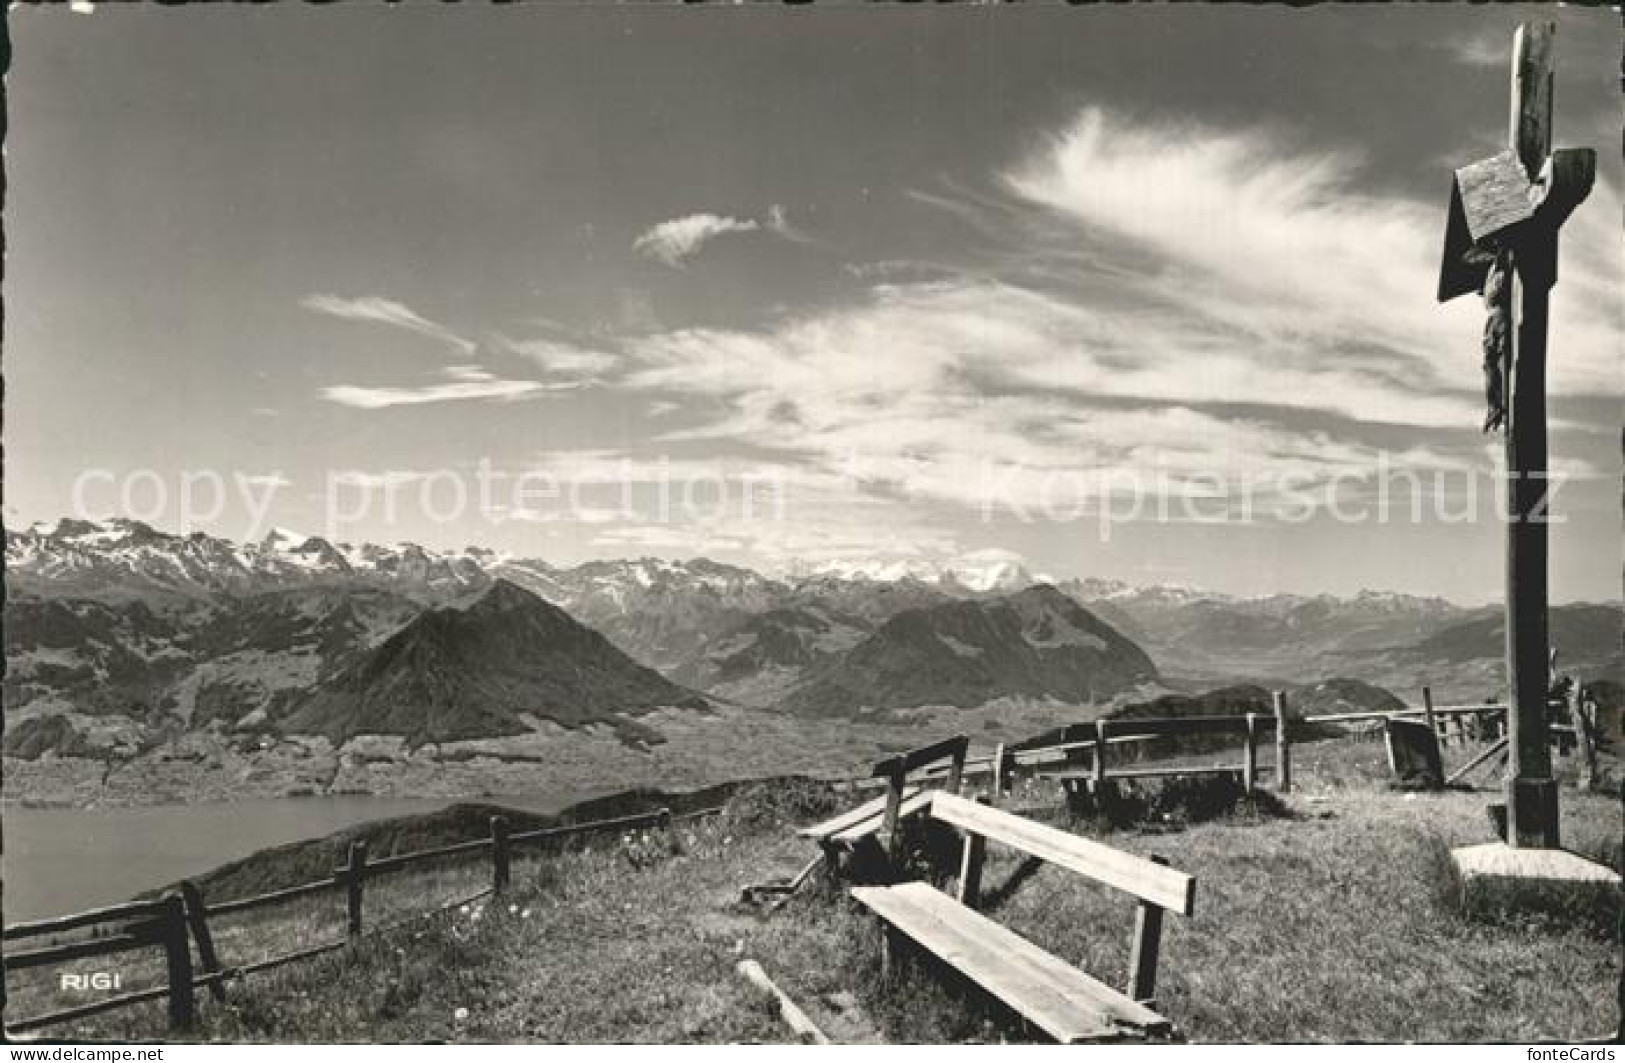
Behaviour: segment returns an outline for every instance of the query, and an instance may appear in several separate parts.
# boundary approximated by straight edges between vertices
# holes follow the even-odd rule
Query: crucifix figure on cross
[[[1440,302],[1475,291],[1482,292],[1489,316],[1483,339],[1487,409],[1484,430],[1504,428],[1507,486],[1506,657],[1510,712],[1506,842],[1514,847],[1555,848],[1559,845],[1557,788],[1552,772],[1546,699],[1548,690],[1548,542],[1546,526],[1547,443],[1545,385],[1549,293],[1557,278],[1558,229],[1589,192],[1594,178],[1596,154],[1590,149],[1551,149],[1554,23],[1520,25],[1513,44],[1509,149],[1499,154],[1455,171],[1438,292]]]

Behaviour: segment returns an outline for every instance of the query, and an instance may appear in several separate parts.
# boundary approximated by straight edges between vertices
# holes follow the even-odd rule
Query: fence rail
[[[1327,714],[1304,717],[1302,722],[1310,724],[1326,724],[1371,721],[1393,718],[1425,717],[1430,713],[1434,716],[1490,715],[1507,712],[1507,706],[1502,704],[1475,704],[1408,708],[1404,709]]]
[[[6,941],[65,932],[107,922],[157,918],[163,914],[162,901],[138,901],[95,909],[55,918],[12,924],[4,928],[0,935]]]
[[[162,985],[6,1023],[6,1033],[24,1033],[167,997],[170,1028],[184,1031],[194,1023],[196,990],[204,989],[223,1002],[226,982],[349,947],[362,936],[366,880],[433,860],[486,852],[492,856],[492,883],[473,893],[374,929],[376,935],[504,891],[509,887],[512,855],[516,846],[534,846],[578,836],[652,827],[666,829],[674,823],[720,814],[720,805],[674,815],[668,808],[613,818],[512,833],[504,816],[492,816],[488,837],[368,861],[366,842],[351,843],[346,862],[329,877],[244,898],[208,903],[201,889],[189,881],[157,900],[132,902],[0,928],[0,938],[8,942],[114,924],[125,924],[114,934],[6,953],[0,960],[0,974],[147,948],[161,948],[165,957],[165,979]],[[338,890],[346,895],[346,937],[242,965],[224,966],[215,950],[209,919],[278,905]],[[195,941],[202,972],[192,970],[192,945]]]

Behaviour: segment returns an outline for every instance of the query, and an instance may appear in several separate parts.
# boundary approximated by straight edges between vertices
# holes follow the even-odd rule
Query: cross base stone
[[[1620,905],[1621,876],[1614,869],[1565,850],[1542,848],[1515,848],[1500,841],[1454,849],[1451,856],[1460,879],[1463,906],[1469,913],[1490,915],[1532,909],[1594,917]]]

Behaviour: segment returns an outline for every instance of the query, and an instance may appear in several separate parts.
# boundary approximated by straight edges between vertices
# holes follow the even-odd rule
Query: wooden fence
[[[1287,790],[1291,787],[1290,745],[1284,694],[1274,695],[1274,713],[1267,715],[1256,713],[1150,718],[1102,718],[1065,729],[1062,743],[1049,749],[1064,753],[1066,764],[1056,769],[1038,771],[1039,776],[1069,781],[1085,780],[1098,791],[1113,780],[1208,774],[1240,774],[1245,792],[1255,791],[1262,769],[1259,760],[1259,746],[1267,732],[1275,732],[1277,789]],[[1188,738],[1203,736],[1231,736],[1241,738],[1239,763],[1148,763],[1112,757],[1115,744],[1126,742],[1142,743],[1162,738]]]
[[[157,900],[131,902],[60,917],[6,926],[0,934],[5,943],[114,925],[113,933],[21,951],[7,949],[0,961],[0,974],[150,948],[162,950],[166,960],[163,985],[6,1023],[7,1034],[17,1034],[167,997],[169,1026],[183,1032],[194,1024],[197,990],[207,989],[216,1000],[226,1000],[226,982],[344,948],[364,936],[364,903],[366,882],[428,861],[457,856],[488,855],[491,863],[491,884],[468,895],[375,929],[377,934],[506,890],[510,884],[512,855],[522,846],[538,846],[588,834],[649,828],[668,829],[674,821],[698,819],[720,813],[720,806],[675,815],[666,810],[514,833],[503,815],[491,817],[488,837],[371,860],[364,840],[351,843],[344,864],[326,878],[248,897],[209,904],[200,889],[189,881]],[[345,896],[346,930],[345,938],[237,966],[223,966],[215,947],[210,920],[332,892]],[[201,972],[193,971],[193,942]]]
[[[1240,773],[1245,790],[1252,793],[1265,773],[1273,774],[1277,791],[1291,791],[1293,735],[1316,725],[1376,723],[1388,718],[1424,718],[1430,721],[1443,744],[1465,744],[1475,739],[1493,738],[1493,728],[1504,734],[1507,706],[1497,703],[1434,705],[1430,688],[1422,687],[1422,706],[1385,710],[1322,714],[1289,718],[1287,693],[1278,690],[1272,695],[1272,712],[1144,718],[1103,718],[1066,727],[1058,742],[1017,750],[1001,744],[990,754],[967,757],[957,766],[919,773],[920,782],[945,781],[952,775],[966,779],[992,776],[991,788],[994,795],[1005,793],[1014,779],[1022,775],[1068,780],[1084,779],[1096,786],[1108,780],[1226,772]],[[1135,756],[1113,757],[1113,750],[1154,741],[1162,737],[1238,736],[1240,758],[1235,764],[1147,763]],[[851,789],[874,789],[886,784],[882,779],[858,778],[843,784]],[[1260,763],[1260,745],[1273,738],[1273,763]],[[1552,730],[1558,739],[1574,729],[1557,724]],[[1476,728],[1469,727],[1469,721],[1481,721]]]
[[[920,783],[992,776],[993,794],[1002,794],[1017,776],[1061,777],[1069,774],[1113,778],[1147,777],[1225,771],[1240,772],[1250,792],[1262,773],[1273,770],[1285,788],[1290,789],[1290,753],[1289,728],[1280,726],[1287,709],[1285,694],[1276,693],[1273,714],[1258,713],[1147,718],[1104,718],[1065,727],[1058,742],[1020,749],[999,744],[993,752],[915,774]],[[1234,766],[1160,764],[1147,766],[1121,758],[1114,766],[1110,751],[1171,736],[1182,737],[1197,735],[1234,735],[1243,738],[1242,759]],[[837,787],[852,790],[875,790],[887,785],[884,778],[862,777],[842,781]],[[1258,763],[1258,745],[1272,731],[1276,737],[1276,763],[1272,766]],[[907,755],[918,758],[919,750]]]

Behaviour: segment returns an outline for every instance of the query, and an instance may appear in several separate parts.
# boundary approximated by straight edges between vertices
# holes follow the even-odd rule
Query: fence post
[[[509,824],[506,816],[497,815],[490,817],[490,834],[492,842],[493,876],[492,884],[494,893],[500,894],[508,887],[510,880],[510,865]]]
[[[1098,796],[1102,793],[1107,775],[1107,745],[1108,725],[1105,718],[1095,720],[1096,740],[1094,750],[1094,780]]]
[[[1435,714],[1431,686],[1424,685],[1421,690],[1425,719],[1430,731],[1437,737],[1441,736]]]
[[[995,805],[1001,802],[1005,790],[1007,773],[1007,762],[1006,745],[1001,742],[995,748],[992,758],[992,768],[991,785],[989,789],[990,803]]]
[[[1577,784],[1582,792],[1595,792],[1598,776],[1596,750],[1597,740],[1596,719],[1591,693],[1583,688],[1577,687],[1570,695],[1571,715],[1576,731],[1577,752],[1580,758],[1579,774]]]
[[[347,864],[337,872],[336,877],[346,890],[347,926],[347,937],[353,940],[362,935],[363,921],[363,888],[368,847],[366,841],[355,841],[349,846]]]
[[[193,938],[197,944],[200,964],[205,975],[218,975],[222,970],[207,921],[207,910],[202,893],[192,881],[183,881],[180,886],[186,916]],[[223,978],[217,978],[208,985],[212,997],[219,1002],[226,1001],[226,991]]]
[[[960,792],[964,766],[968,750],[968,741],[961,744],[951,758],[949,770],[944,785],[944,789],[947,793],[956,795]]]
[[[1257,775],[1257,713],[1248,712],[1246,716],[1246,737],[1243,770],[1244,791],[1249,795],[1254,793]]]
[[[170,893],[163,899],[164,912],[161,918],[162,945],[165,953],[168,984],[168,1015],[170,1028],[174,1030],[186,1030],[192,1027],[194,1015],[193,977],[185,903],[180,893]]]
[[[1287,697],[1284,691],[1275,691],[1273,697],[1276,731],[1276,759],[1277,791],[1283,793],[1290,792],[1292,787],[1290,744],[1287,714]]]

